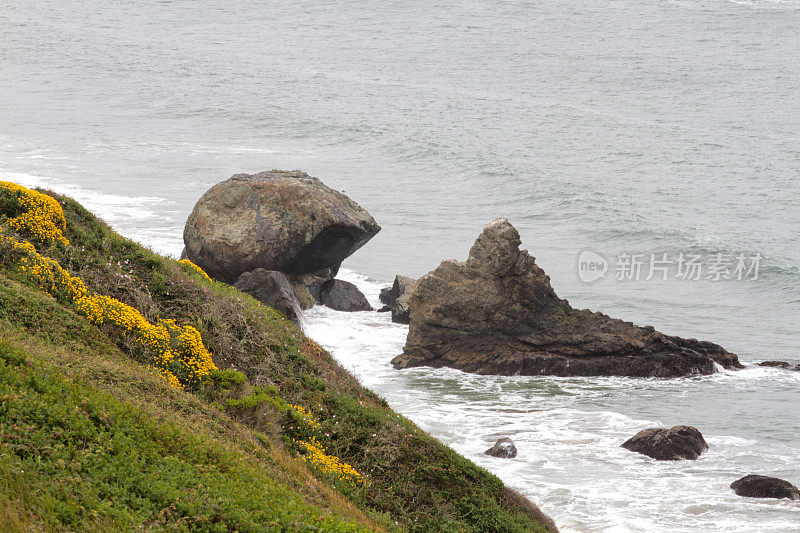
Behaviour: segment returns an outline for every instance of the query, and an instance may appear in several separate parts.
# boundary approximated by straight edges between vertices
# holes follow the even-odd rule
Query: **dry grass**
[[[552,531],[557,533],[558,530],[554,522],[546,515],[531,501],[517,491],[508,487],[503,487],[501,494],[501,500],[503,504],[510,508],[522,509],[529,517],[536,521],[547,525]]]
[[[5,494],[0,494],[0,531],[6,532],[37,533],[43,531],[41,525],[31,518],[25,510],[24,506],[19,499],[9,499]]]

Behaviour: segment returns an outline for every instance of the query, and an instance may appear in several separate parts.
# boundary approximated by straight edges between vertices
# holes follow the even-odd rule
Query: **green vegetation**
[[[69,380],[62,374],[38,363],[20,364],[24,360],[15,349],[10,359],[4,355],[0,364],[0,416],[3,420],[3,448],[0,454],[0,487],[4,494],[14,496],[36,510],[37,518],[43,525],[77,530],[98,529],[133,530],[141,525],[153,529],[220,531],[258,531],[304,528],[337,531],[355,531],[366,529],[342,518],[332,516],[308,504],[297,494],[275,480],[268,470],[252,466],[243,455],[192,433],[172,421],[160,423],[129,404],[121,402],[109,394]]]
[[[273,530],[547,531],[546,519],[531,502],[503,486],[501,481],[426,434],[361,385],[328,354],[274,310],[224,284],[209,281],[200,273],[121,237],[71,199],[55,195],[64,210],[68,243],[36,248],[82,279],[90,291],[115,298],[139,311],[149,322],[166,319],[198,329],[218,368],[194,394],[170,387],[160,374],[147,369],[149,355],[121,328],[111,325],[94,326],[76,312],[28,285],[14,267],[11,255],[0,250],[0,490],[0,530],[134,530],[256,531]],[[310,441],[319,444],[319,453],[311,460]],[[364,478],[341,474],[351,467]],[[17,213],[0,211],[0,219]]]

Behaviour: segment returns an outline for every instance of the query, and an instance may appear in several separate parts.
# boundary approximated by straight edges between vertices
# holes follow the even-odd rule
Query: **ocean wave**
[[[0,179],[11,181],[30,188],[39,187],[72,197],[108,223],[123,235],[143,243],[157,252],[176,257],[180,254],[182,247],[182,239],[177,228],[182,227],[182,223],[175,218],[174,201],[166,198],[155,196],[130,196],[106,193],[81,187],[56,177],[42,176],[0,169]]]

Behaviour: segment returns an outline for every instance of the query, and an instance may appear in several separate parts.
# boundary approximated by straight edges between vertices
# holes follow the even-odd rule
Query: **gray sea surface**
[[[0,178],[71,193],[122,232],[164,253],[179,255],[183,224],[195,201],[213,184],[239,172],[300,168],[345,192],[372,213],[384,230],[346,262],[343,276],[358,283],[371,298],[397,274],[420,276],[446,258],[463,259],[484,224],[504,215],[519,229],[524,245],[548,273],[557,292],[572,303],[679,335],[717,341],[747,363],[773,359],[800,361],[800,0],[426,1],[42,1],[0,1]],[[727,485],[747,473],[777,475],[800,485],[800,374],[759,367],[682,380],[574,379],[475,376],[449,370],[394,371],[387,362],[402,349],[406,329],[372,313],[345,314],[316,307],[309,315],[309,333],[403,414],[531,497],[566,531],[794,531],[800,529],[799,503],[737,498]],[[629,435],[653,425],[692,424],[703,432],[712,448],[696,462],[658,463],[618,448]],[[608,262],[604,278],[583,282],[578,257],[588,249]],[[511,462],[481,455],[498,436],[515,439],[521,454]],[[703,269],[698,279],[678,273],[680,257],[696,256]],[[739,258],[759,272],[735,272]],[[641,263],[638,275],[626,266],[634,255]],[[652,271],[665,258],[670,268]]]

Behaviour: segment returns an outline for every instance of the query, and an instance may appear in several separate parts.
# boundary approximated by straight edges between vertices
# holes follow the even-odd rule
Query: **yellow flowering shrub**
[[[288,404],[287,407],[288,407],[297,413],[305,425],[313,431],[321,429],[321,424],[314,415],[303,407],[299,405],[292,404]]]
[[[96,325],[111,324],[119,327],[134,338],[135,342],[154,356],[153,365],[173,386],[180,388],[195,388],[208,378],[216,367],[197,330],[191,326],[181,326],[168,319],[152,324],[136,309],[112,297],[90,293],[82,280],[63,269],[57,261],[39,254],[30,242],[18,240],[5,229],[4,225],[20,233],[32,234],[45,239],[55,239],[67,243],[59,228],[64,227],[63,212],[59,204],[51,198],[55,204],[51,205],[40,199],[33,202],[20,201],[22,208],[28,208],[25,214],[12,218],[7,218],[0,226],[0,247],[14,257],[17,271],[28,280],[60,301],[71,305],[81,314]],[[8,190],[24,189],[17,198],[29,199],[37,195],[49,197],[30,190],[31,195],[25,194],[26,188],[11,184],[16,186]],[[35,216],[25,216],[34,211],[40,212]],[[52,227],[42,221],[47,219]],[[8,182],[0,182],[3,187]]]
[[[304,439],[291,439],[303,452],[303,459],[312,468],[325,475],[332,475],[339,481],[355,485],[363,482],[363,475],[353,467],[336,456],[327,454],[325,447],[320,443],[316,436],[312,435]],[[321,423],[310,411],[299,405],[290,404],[286,406],[297,415],[308,432],[315,432],[321,429]]]
[[[327,454],[325,448],[319,443],[315,437],[311,437],[308,441],[296,441],[299,446],[305,450],[304,459],[308,465],[326,475],[333,475],[339,481],[343,481],[347,483],[357,484],[363,482],[363,475],[350,465],[341,461],[338,457]]]
[[[48,195],[31,190],[12,182],[0,181],[0,196],[6,202],[10,203],[16,207],[17,216],[7,218],[4,222],[8,227],[31,238],[39,243],[48,244],[55,242],[60,242],[66,245],[70,243],[63,234],[66,228],[63,209],[56,199]]]
[[[212,281],[209,275],[200,267],[188,259],[182,259],[177,262],[180,264],[185,265],[194,271],[198,273],[208,281]]]

